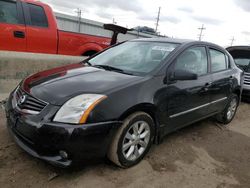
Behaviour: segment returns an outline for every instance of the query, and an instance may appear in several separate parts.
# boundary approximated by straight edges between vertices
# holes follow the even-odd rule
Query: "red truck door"
[[[57,28],[56,21],[53,15],[53,10],[52,12],[51,8],[46,5],[39,2],[36,5],[36,1],[31,3],[23,3],[25,17],[26,23],[27,47],[27,51],[29,52],[44,53],[56,54],[57,52]]]
[[[22,8],[20,1],[6,1],[0,0],[0,50],[21,51],[26,51],[26,33]]]

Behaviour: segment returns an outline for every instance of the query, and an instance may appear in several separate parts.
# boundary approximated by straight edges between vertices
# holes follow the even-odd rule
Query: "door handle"
[[[212,82],[209,82],[205,84],[205,86],[206,88],[211,86],[212,84]]]
[[[209,88],[212,84],[212,82],[209,82],[205,84],[201,91],[201,93],[203,93],[209,91]]]
[[[207,92],[209,90],[208,87],[204,87],[202,90],[202,92]]]
[[[13,33],[14,37],[19,38],[25,38],[25,33],[22,31],[14,31]]]

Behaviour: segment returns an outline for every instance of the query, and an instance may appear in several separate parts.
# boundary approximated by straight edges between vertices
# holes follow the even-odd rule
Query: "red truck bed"
[[[72,55],[92,55],[95,53],[100,51],[109,46],[110,42],[111,39],[109,38],[91,35],[63,31],[59,30],[58,32],[59,40],[58,47],[59,45],[58,52],[59,54]]]

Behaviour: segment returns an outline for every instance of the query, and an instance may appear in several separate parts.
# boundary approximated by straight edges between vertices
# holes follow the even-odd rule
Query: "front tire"
[[[225,124],[225,125],[230,123],[234,118],[236,114],[239,103],[239,97],[235,94],[233,94],[226,107],[223,112],[217,115],[216,118],[219,123]]]
[[[116,134],[113,139],[108,152],[108,158],[114,163],[119,166],[123,168],[127,168],[135,165],[140,162],[149,150],[152,143],[154,122],[152,118],[147,113],[141,112],[136,112],[129,116],[125,119],[123,124],[118,130]]]

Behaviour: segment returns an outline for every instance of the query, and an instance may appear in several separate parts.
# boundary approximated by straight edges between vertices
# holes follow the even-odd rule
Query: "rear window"
[[[220,51],[212,49],[210,49],[211,63],[211,68],[212,72],[216,72],[228,69],[228,66],[227,59],[224,53]]]
[[[48,27],[48,22],[44,9],[40,6],[39,6],[32,4],[28,4],[29,9],[30,13],[31,23],[32,26],[44,27]]]
[[[0,22],[5,23],[17,24],[19,23],[17,13],[17,7],[15,2],[4,1],[0,1]]]

